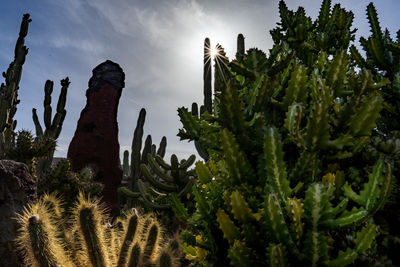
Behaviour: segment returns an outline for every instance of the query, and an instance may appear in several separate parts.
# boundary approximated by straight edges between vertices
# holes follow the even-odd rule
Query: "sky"
[[[236,37],[240,32],[245,36],[246,48],[257,47],[267,52],[272,46],[272,40],[268,31],[274,28],[279,20],[278,0],[92,0],[1,0],[0,33],[0,70],[5,72],[13,58],[14,49],[23,13],[29,13],[32,20],[25,43],[29,50],[23,70],[19,93],[20,105],[14,118],[18,121],[17,130],[28,129],[35,133],[35,127],[32,118],[32,108],[36,108],[42,124],[43,113],[44,85],[47,79],[54,81],[54,90],[52,96],[52,105],[55,110],[60,90],[60,80],[68,76],[71,82],[68,91],[66,107],[67,113],[55,153],[55,157],[66,157],[69,144],[75,132],[80,113],[86,103],[85,93],[94,67],[108,59],[118,63],[123,69],[126,76],[118,111],[119,141],[122,154],[125,149],[130,150],[134,131],[140,109],[145,108],[147,112],[143,141],[148,134],[152,135],[153,142],[158,146],[163,135],[167,137],[167,157],[174,153],[180,158],[185,158],[192,154],[197,154],[193,142],[181,141],[177,138],[178,129],[182,128],[177,112],[178,107],[191,107],[192,102],[203,103],[203,38],[210,37],[212,47],[219,43],[224,47],[228,57],[232,59],[236,51]],[[381,27],[389,29],[393,37],[400,26],[400,21],[397,14],[400,9],[400,1],[392,0],[374,1],[379,16]],[[355,14],[354,27],[358,29],[356,36],[356,45],[360,36],[369,36],[369,28],[366,16],[366,7],[370,1],[358,0],[332,1],[332,5],[338,3]],[[306,14],[316,19],[322,0],[286,0],[289,9],[297,9],[299,5],[305,7]]]

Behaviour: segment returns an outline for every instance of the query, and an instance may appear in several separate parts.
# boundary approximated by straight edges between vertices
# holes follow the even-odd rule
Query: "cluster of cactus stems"
[[[37,187],[38,195],[44,195],[49,192],[56,192],[63,196],[64,203],[66,207],[72,207],[80,192],[94,196],[100,195],[103,189],[103,184],[98,182],[93,182],[93,175],[94,171],[89,166],[81,170],[80,173],[76,173],[71,170],[71,163],[66,159],[60,161],[54,166],[50,167],[44,176],[40,178]]]
[[[22,130],[17,132],[15,139],[11,146],[5,151],[5,157],[16,161],[21,162],[26,164],[30,173],[36,180],[38,179],[36,167],[39,159],[43,158],[48,157],[53,154],[56,147],[56,141],[51,138],[36,137],[34,138],[30,131],[26,130]]]
[[[57,105],[56,112],[53,119],[52,118],[51,95],[53,91],[53,81],[47,80],[44,87],[45,96],[43,104],[44,108],[43,121],[44,121],[45,131],[43,129],[39,121],[35,107],[32,110],[32,117],[35,125],[36,133],[37,137],[47,138],[51,138],[57,140],[61,132],[63,123],[66,115],[66,111],[65,106],[66,104],[67,90],[70,84],[68,76],[65,79],[61,80],[61,89]],[[38,174],[42,174],[51,166],[53,158],[53,153],[47,157],[43,158],[39,160],[37,170]]]
[[[141,217],[135,209],[128,213],[125,218],[119,218],[112,224],[106,214],[106,210],[99,201],[87,198],[81,193],[73,209],[71,218],[66,220],[60,199],[53,194],[44,196],[35,204],[29,204],[17,218],[20,225],[19,235],[16,241],[26,264],[30,266],[96,266],[100,267],[107,266],[177,266],[181,256],[180,244],[178,239],[167,239],[164,234],[164,230],[152,213]]]
[[[119,189],[120,194],[130,199],[134,199],[139,201],[149,208],[154,209],[171,209],[170,198],[171,194],[182,199],[189,193],[194,182],[194,170],[187,170],[195,162],[195,156],[191,155],[188,159],[179,161],[175,154],[171,155],[171,164],[166,163],[163,159],[166,148],[166,137],[162,138],[158,151],[156,153],[156,146],[151,143],[151,136],[148,135],[142,152],[140,151],[142,142],[143,129],[145,118],[145,109],[142,109],[140,112],[132,144],[132,151],[130,171],[128,173],[129,165],[128,163],[129,151],[124,151],[123,169],[126,176],[131,176],[131,181],[130,188],[122,186]],[[137,191],[133,185],[136,182]]]
[[[14,61],[10,63],[9,67],[6,72],[2,72],[5,79],[5,83],[2,83],[0,87],[0,158],[4,158],[5,151],[13,145],[15,135],[14,131],[16,127],[17,121],[13,119],[17,109],[17,104],[19,103],[18,96],[19,85],[22,73],[22,67],[25,61],[26,56],[28,52],[28,48],[24,44],[26,36],[28,32],[28,28],[31,21],[29,14],[25,14],[21,23],[19,35],[14,52]]]
[[[279,4],[281,21],[276,29],[271,31],[275,43],[268,56],[254,47],[243,54],[243,35],[238,36],[238,50],[235,60],[229,61],[223,52],[215,58],[216,82],[212,114],[197,117],[184,107],[177,109],[183,126],[178,135],[183,139],[200,141],[211,158],[205,163],[196,163],[197,181],[193,189],[197,210],[192,216],[182,208],[179,215],[187,220],[192,230],[181,233],[187,257],[209,266],[292,266],[296,264],[303,266],[344,266],[354,263],[363,255],[369,255],[370,260],[379,260],[380,243],[374,244],[374,240],[380,233],[376,213],[383,210],[393,189],[396,154],[398,150],[395,141],[382,148],[391,151],[383,156],[371,157],[369,148],[374,142],[382,109],[387,108],[384,93],[391,84],[389,79],[370,69],[358,65],[347,52],[355,31],[351,29],[353,14],[336,5],[332,8],[329,0],[324,0],[318,18],[313,22],[301,7],[295,12],[288,10],[283,0]]]

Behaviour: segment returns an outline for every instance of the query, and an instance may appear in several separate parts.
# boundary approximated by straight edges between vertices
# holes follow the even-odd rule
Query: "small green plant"
[[[27,265],[40,266],[141,266],[177,266],[181,256],[179,241],[175,239],[168,240],[164,235],[163,230],[153,214],[142,216],[134,209],[123,218],[118,218],[114,224],[110,224],[110,219],[106,214],[106,210],[100,202],[86,197],[81,193],[72,211],[72,217],[68,220],[64,219],[64,211],[58,198],[53,195],[45,195],[35,204],[28,204],[23,213],[18,215],[17,219],[21,227],[16,241]]]

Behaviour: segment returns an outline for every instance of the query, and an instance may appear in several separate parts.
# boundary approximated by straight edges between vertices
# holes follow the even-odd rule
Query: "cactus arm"
[[[267,249],[268,263],[270,267],[283,267],[287,266],[286,259],[286,254],[285,247],[281,244],[270,244]]]
[[[190,167],[194,162],[196,158],[195,155],[191,155],[186,161],[179,166],[180,169],[186,169]]]
[[[368,211],[363,208],[358,209],[354,207],[351,211],[346,211],[339,217],[333,220],[333,219],[327,221],[326,223],[329,227],[333,228],[340,227],[347,227],[345,226],[353,225],[362,221],[368,215]],[[321,222],[321,224],[325,224],[325,222]]]
[[[334,89],[334,96],[339,96],[343,95],[344,80],[346,76],[346,73],[348,69],[348,56],[346,51],[344,50],[339,50],[335,55],[331,63],[328,68],[326,81],[327,85]]]
[[[128,256],[128,252],[132,242],[137,234],[138,229],[139,225],[139,218],[137,214],[135,209],[134,212],[128,219],[128,223],[123,242],[119,252],[119,256],[117,266],[120,267],[124,266],[126,264]]]
[[[167,170],[171,170],[171,166],[165,162],[161,156],[157,155],[156,155],[155,159],[158,164],[164,169]]]
[[[51,136],[56,139],[57,139],[61,130],[64,119],[66,115],[66,111],[65,108],[67,92],[70,83],[68,77],[64,78],[66,79],[61,80],[61,86],[62,86],[57,105],[55,118],[54,116],[50,129],[51,129]],[[58,116],[56,115],[59,114]]]
[[[211,182],[213,176],[209,169],[208,168],[203,162],[199,161],[195,163],[196,168],[195,168],[197,176],[199,180],[202,184],[206,184],[210,182]]]
[[[372,36],[373,37],[380,41],[383,45],[383,41],[382,30],[380,26],[376,9],[372,2],[367,6],[367,17],[370,25]]]
[[[346,196],[355,202],[363,206],[369,211],[374,205],[379,194],[379,184],[383,181],[383,176],[382,172],[383,172],[384,165],[383,161],[379,160],[374,166],[372,171],[369,175],[369,182],[365,183],[363,189],[358,196],[347,183],[343,187],[344,195]]]
[[[190,190],[193,186],[195,182],[195,179],[190,179],[186,184],[184,188],[176,194],[178,195],[176,196],[180,197],[186,195]]]
[[[158,155],[162,158],[164,157],[166,150],[167,140],[165,136],[163,136],[160,142],[159,147],[157,151],[157,155]]]
[[[147,164],[147,158],[149,153],[151,156],[152,139],[151,135],[149,133],[146,138],[144,147],[142,152],[141,163],[143,164]]]
[[[282,210],[277,197],[273,194],[268,194],[265,199],[264,204],[264,217],[269,229],[269,233],[272,235],[276,242],[285,244],[289,249],[293,253],[298,254],[298,250],[295,244],[292,239],[285,221]]]
[[[238,57],[243,57],[245,53],[245,43],[243,34],[238,34],[237,39],[237,57],[240,56]]]
[[[368,66],[366,61],[365,60],[358,51],[356,47],[353,44],[350,48],[351,58],[355,60],[358,65],[363,68],[366,68]]]
[[[376,236],[378,231],[378,226],[370,224],[364,227],[363,227],[361,231],[357,233],[357,236],[355,240],[355,248],[353,249],[348,248],[346,251],[339,251],[339,257],[334,260],[329,261],[325,262],[329,267],[341,266],[345,266],[350,264],[354,262],[359,255],[365,253],[368,248],[370,248]]]
[[[142,195],[138,192],[133,192],[127,188],[125,187],[119,187],[118,190],[118,192],[120,192],[129,197],[133,198],[137,198]]]
[[[182,140],[188,139],[191,140],[199,139],[201,127],[198,121],[198,118],[194,116],[189,112],[187,108],[182,107],[178,109],[178,113],[181,122],[184,127],[184,130],[180,128],[178,135],[181,139]]]
[[[300,124],[304,114],[303,106],[297,103],[293,103],[292,105],[288,107],[288,109],[284,123],[284,127],[288,130],[291,136],[296,139],[303,143],[300,134]]]
[[[53,85],[54,85],[53,81],[47,80],[44,87],[45,94],[44,103],[43,101],[44,109],[44,116],[43,118],[46,129],[50,129],[51,127],[52,108],[51,107],[51,95],[53,91]]]
[[[35,125],[36,135],[37,136],[42,136],[43,134],[43,130],[41,126],[38,118],[37,113],[35,108],[33,108],[32,111],[32,118]]]
[[[211,51],[210,40],[209,38],[205,38],[204,43],[204,57],[203,76],[204,86],[203,90],[204,98],[204,103],[205,111],[206,111],[210,114],[212,114],[212,87],[211,89],[212,78],[211,73],[212,75],[211,62]]]
[[[142,256],[143,261],[146,262],[147,260],[151,260],[152,261],[155,256],[157,252],[157,248],[159,244],[161,238],[161,234],[160,227],[157,223],[153,222],[153,224],[149,226],[149,228],[146,239],[144,250]]]
[[[183,203],[179,200],[178,196],[174,193],[173,192],[170,196],[170,204],[176,215],[184,220],[185,220],[189,219],[189,215],[188,210],[184,207]]]
[[[321,30],[322,30],[328,21],[329,21],[330,17],[331,4],[331,0],[323,0],[323,1],[321,5],[318,17],[318,25]]]
[[[139,243],[137,242],[135,242],[135,243],[132,247],[129,259],[128,266],[131,267],[131,266],[134,267],[139,266],[140,261],[142,253],[142,249]]]
[[[253,170],[250,165],[244,153],[240,150],[238,145],[236,142],[234,135],[230,132],[225,129],[221,133],[221,138],[222,146],[228,168],[230,175],[230,180],[232,185],[239,185],[245,179],[254,181],[255,177]]]
[[[255,219],[255,217],[252,211],[249,207],[248,204],[240,192],[236,190],[236,191],[232,192],[231,197],[231,201],[230,203],[232,208],[232,212],[234,216],[235,219],[244,224],[249,222]]]
[[[268,128],[266,134],[264,145],[264,153],[266,161],[266,173],[268,182],[266,188],[266,192],[270,186],[272,190],[278,195],[279,201],[285,202],[287,197],[291,195],[291,189],[289,186],[289,181],[287,180],[286,167],[283,158],[282,144],[281,143],[279,134],[275,128]]]
[[[285,95],[283,99],[282,106],[284,110],[294,102],[300,103],[304,102],[307,98],[307,83],[308,77],[307,72],[305,66],[299,64],[295,64],[294,68],[291,74],[287,89],[285,91]]]
[[[131,147],[131,167],[130,165],[131,170],[131,174],[132,178],[129,185],[130,185],[130,189],[136,191],[137,189],[137,179],[139,179],[140,175],[140,163],[142,142],[143,132],[143,127],[145,122],[146,112],[146,111],[143,107],[140,111],[138,118],[136,127],[135,129]]]
[[[228,256],[231,261],[230,264],[233,266],[253,266],[252,261],[251,249],[248,248],[244,242],[240,242],[239,240],[235,240],[233,244],[234,245],[230,247],[228,251]]]
[[[160,189],[168,192],[172,192],[176,190],[176,186],[175,185],[171,185],[157,181],[152,175],[146,165],[142,163],[140,166],[141,171],[143,175],[151,184],[157,188],[161,188]]]
[[[91,264],[95,267],[107,267],[105,254],[102,245],[100,245],[100,241],[99,232],[100,232],[98,219],[95,215],[93,209],[89,207],[83,207],[79,212],[79,224],[85,241],[85,245],[87,250]]]
[[[154,173],[164,180],[169,183],[173,183],[174,182],[174,178],[165,172],[159,167],[154,159],[151,154],[149,154],[147,155],[148,163],[149,167],[154,171]]]
[[[294,229],[296,233],[296,237],[298,241],[299,240],[303,234],[303,229],[304,223],[302,223],[302,216],[304,212],[303,205],[299,199],[295,198],[288,198],[286,202],[286,208],[291,219],[293,223]]]
[[[139,179],[138,182],[138,188],[141,195],[141,199],[144,203],[146,205],[153,208],[158,209],[169,209],[171,205],[167,204],[163,205],[164,204],[158,204],[154,202],[149,200],[147,197],[146,187],[144,183]]]
[[[217,221],[219,225],[219,227],[222,231],[224,235],[224,238],[228,240],[230,243],[234,243],[235,240],[240,239],[240,231],[239,229],[229,217],[222,209],[218,209],[217,214],[216,212]]]
[[[129,156],[129,151],[127,150],[125,150],[123,154],[123,174],[126,178],[127,177],[130,175]]]

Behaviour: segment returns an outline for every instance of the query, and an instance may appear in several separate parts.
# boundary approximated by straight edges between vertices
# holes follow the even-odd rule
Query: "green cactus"
[[[125,150],[123,156],[123,163],[122,167],[123,171],[123,177],[127,179],[130,175],[129,157],[129,151],[127,150]]]
[[[20,101],[18,98],[19,83],[21,79],[22,71],[22,67],[25,61],[28,49],[24,44],[26,36],[28,32],[28,28],[31,21],[29,14],[24,14],[20,28],[19,36],[14,51],[14,60],[10,64],[6,72],[2,72],[5,79],[5,85],[3,82],[0,87],[0,158],[4,158],[6,150],[13,146],[15,135],[14,131],[16,127],[17,121],[12,119],[17,111],[17,105]]]
[[[43,106],[44,104],[44,119],[45,130],[43,133],[43,129],[39,121],[35,107],[32,110],[32,117],[35,125],[36,131],[36,136],[41,137],[50,137],[56,140],[59,136],[61,132],[63,122],[65,118],[66,114],[65,106],[66,102],[67,90],[69,86],[70,82],[68,76],[64,79],[60,81],[61,85],[62,86],[57,105],[56,113],[52,121],[51,95],[53,91],[53,82],[49,80],[46,81],[44,88],[45,96]],[[53,158],[53,152],[52,154],[40,160],[39,160],[37,169],[38,175],[42,176],[47,169],[51,166]]]
[[[156,154],[163,158],[165,154],[165,150],[167,143],[166,137],[163,137],[158,148],[157,153],[155,153],[156,150],[151,140],[151,135],[148,135],[145,142],[145,145],[142,152],[142,145],[143,129],[145,121],[146,113],[146,109],[142,108],[139,114],[137,124],[135,129],[133,138],[132,143],[132,147],[130,167],[130,176],[129,189],[134,192],[138,192],[138,181],[142,176],[140,165],[143,163],[147,164],[147,156],[150,152],[154,158],[155,154]],[[152,153],[152,147],[154,147],[153,151],[154,153]]]
[[[118,218],[115,223],[111,225],[104,206],[97,200],[86,198],[81,192],[72,211],[72,217],[68,220],[59,220],[59,216],[65,216],[65,211],[60,204],[60,199],[53,196],[40,199],[37,204],[29,204],[22,214],[17,214],[17,219],[20,225],[19,234],[16,240],[22,255],[27,265],[40,266],[140,266],[176,266],[182,256],[179,243],[174,238],[169,239],[164,236],[163,229],[152,213],[145,216],[139,216],[136,210],[127,213],[126,218]]]
[[[147,164],[142,163],[140,167],[143,178],[138,180],[139,190],[140,194],[132,192],[127,188],[123,187],[120,188],[120,192],[129,197],[136,198],[145,204],[145,206],[155,209],[175,209],[179,207],[171,206],[171,200],[172,194],[182,200],[187,199],[187,194],[189,194],[194,181],[194,170],[188,170],[195,160],[195,156],[193,154],[186,160],[179,161],[175,153],[171,157],[171,164],[167,164],[158,154],[154,157],[149,153],[147,156]]]
[[[197,211],[190,215],[180,206],[181,216],[187,218],[192,233],[186,232],[182,235],[186,256],[206,266],[262,266],[268,260],[268,266],[340,266],[359,262],[362,254],[375,259],[381,250],[381,244],[373,245],[373,241],[381,232],[377,215],[386,205],[393,189],[393,172],[396,147],[396,141],[379,142],[380,151],[391,151],[378,158],[369,153],[380,119],[379,114],[387,106],[382,91],[391,83],[372,70],[357,68],[347,49],[354,38],[354,32],[351,28],[354,15],[335,4],[332,10],[330,0],[324,0],[317,20],[312,21],[301,7],[295,12],[288,9],[283,0],[279,4],[281,23],[271,32],[275,44],[268,55],[257,49],[251,49],[231,62],[222,54],[216,64],[215,95],[212,115],[199,117],[184,108],[177,109],[183,126],[178,135],[182,140],[199,140],[210,155],[209,162],[196,164],[197,181],[193,188]]]
[[[8,148],[5,152],[5,156],[9,159],[24,163],[27,165],[29,171],[33,177],[37,180],[36,169],[37,161],[44,157],[47,157],[53,153],[55,149],[56,145],[55,140],[50,137],[33,137],[30,131],[26,130],[18,131],[13,145]]]
[[[56,165],[51,167],[49,171],[39,180],[38,185],[38,195],[44,195],[47,193],[57,193],[63,196],[65,203],[64,203],[66,207],[72,207],[76,199],[81,191],[94,196],[98,195],[102,192],[103,188],[102,184],[93,181],[93,177],[94,173],[93,169],[89,166],[83,169],[82,169],[80,173],[76,173],[72,172],[70,162],[67,160],[61,160]]]

